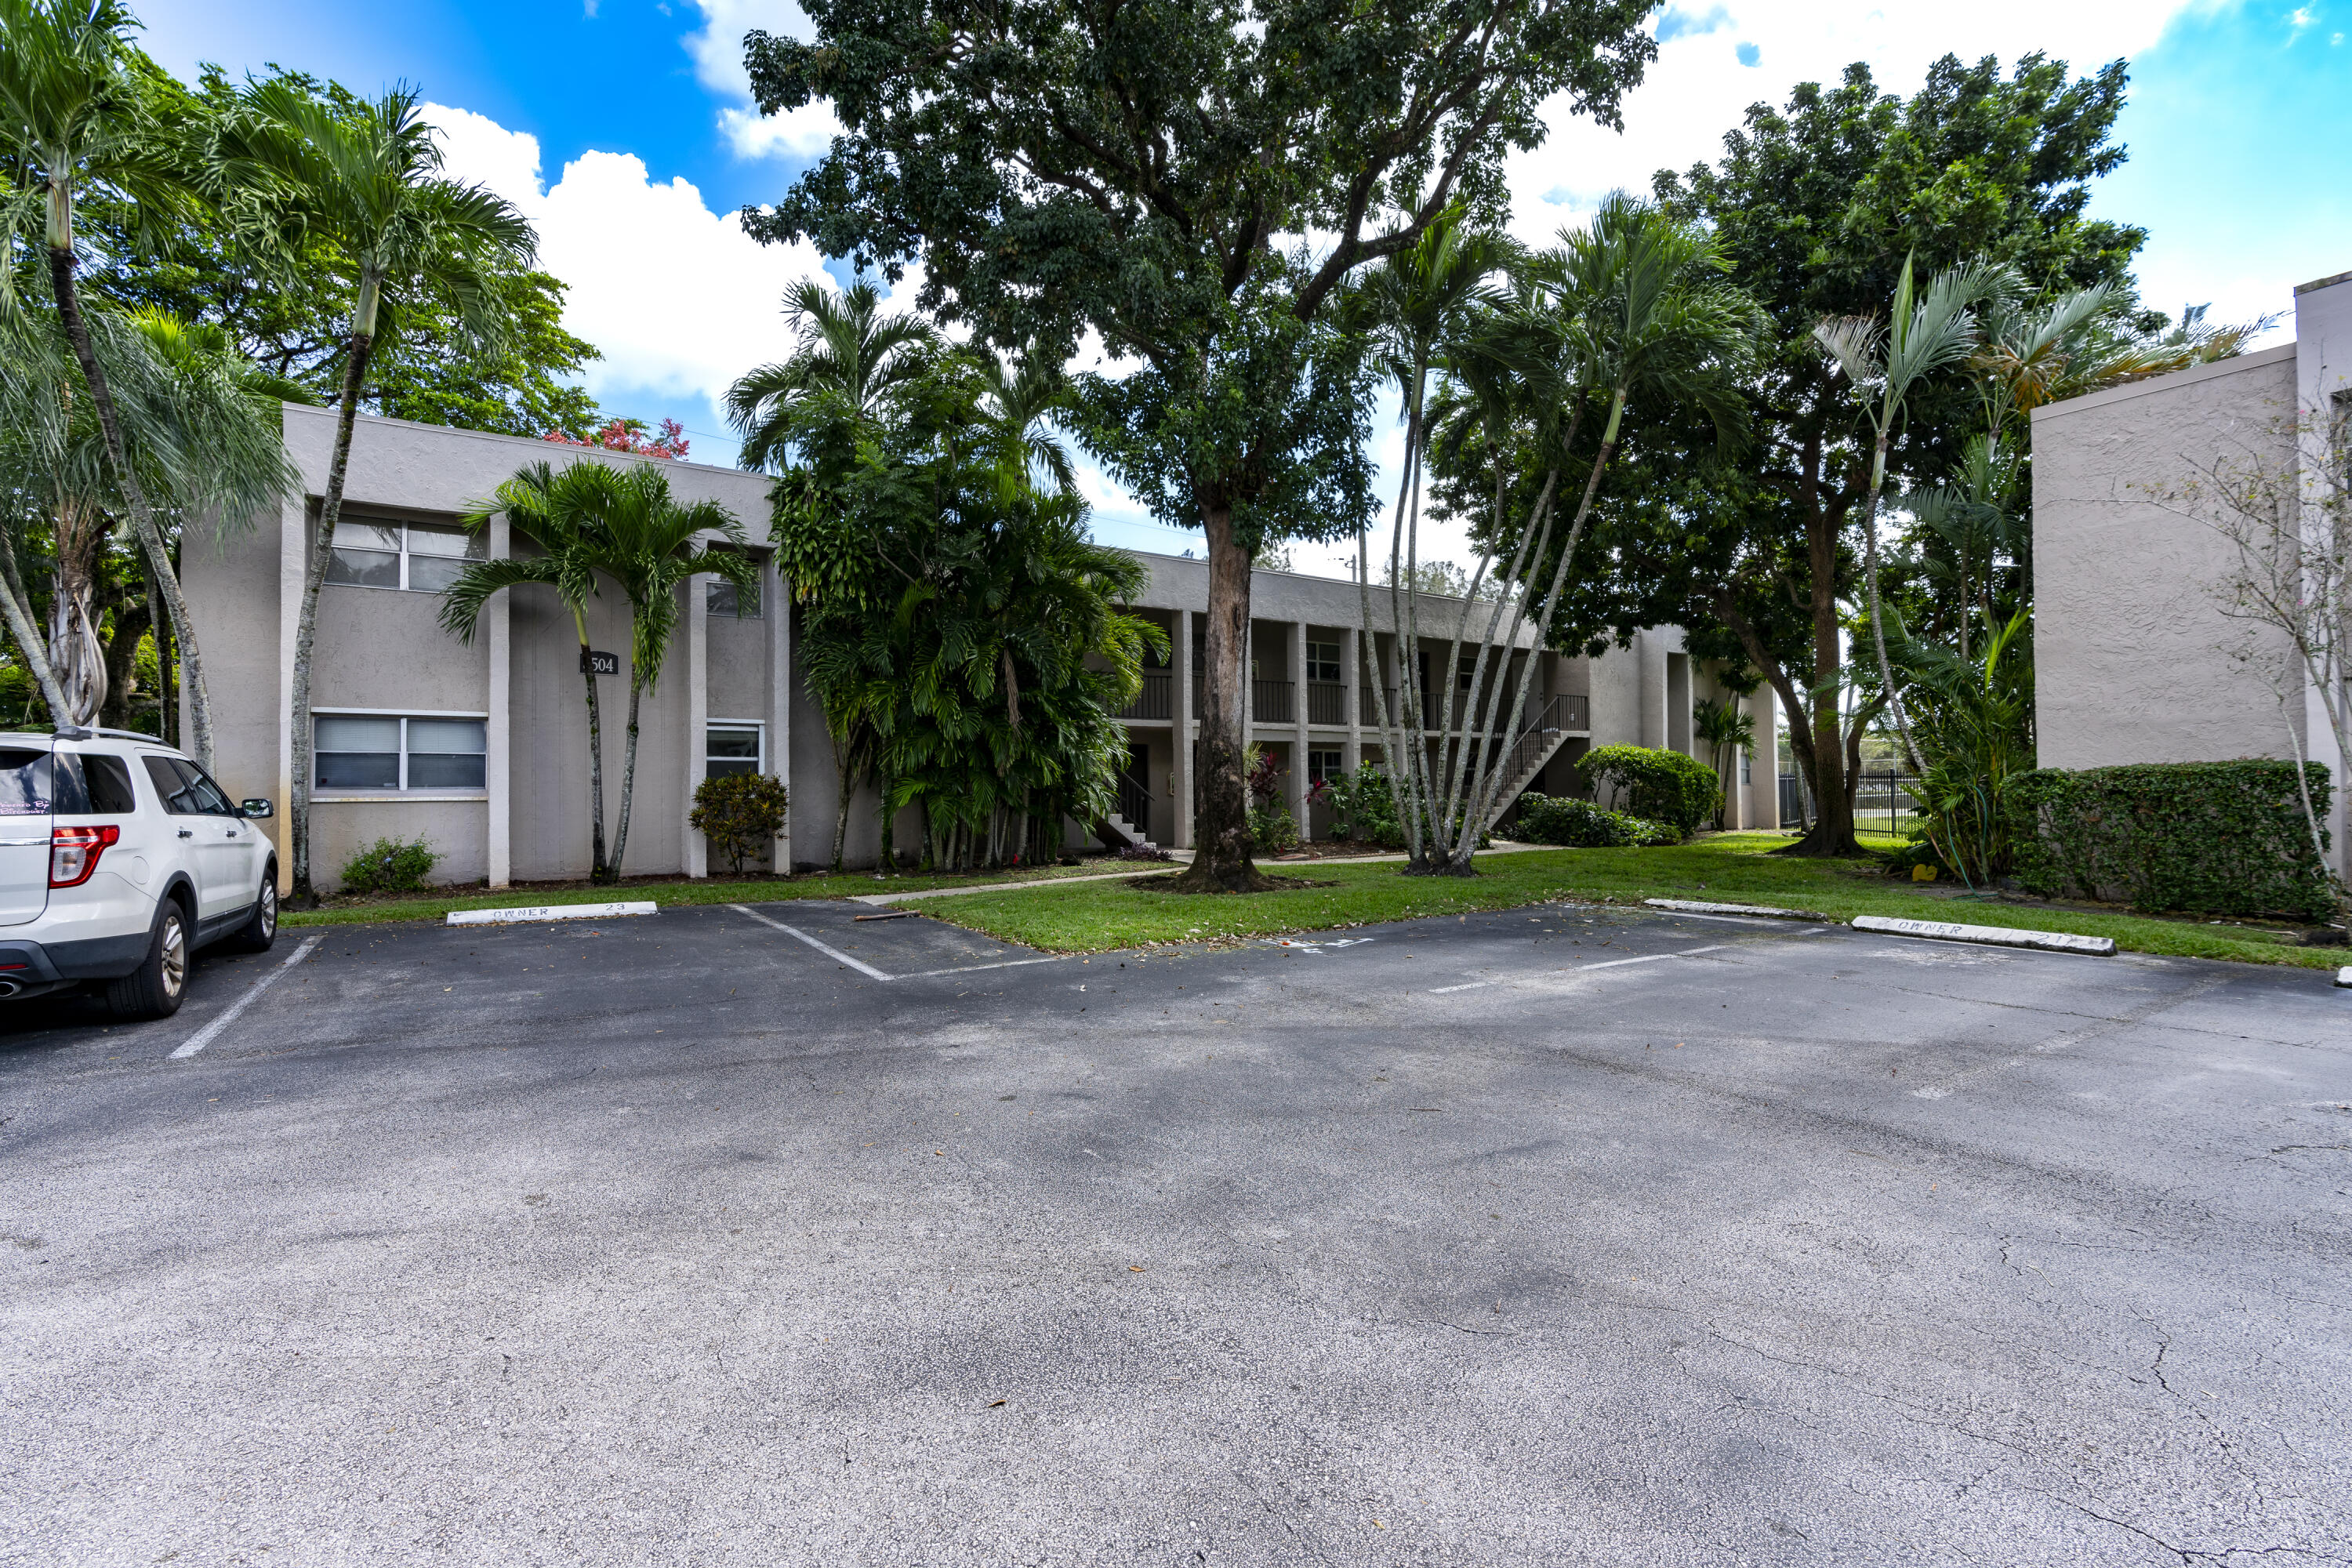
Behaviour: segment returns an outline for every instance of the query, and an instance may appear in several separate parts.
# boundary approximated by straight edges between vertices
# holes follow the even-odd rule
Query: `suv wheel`
[[[113,1012],[128,1019],[159,1019],[177,1012],[185,993],[191,952],[188,924],[184,910],[175,899],[166,898],[163,902],[148,953],[135,972],[105,984],[105,999]]]
[[[262,881],[248,920],[233,933],[226,944],[234,951],[256,953],[268,952],[273,945],[278,924],[278,897],[276,886],[277,868],[273,861],[265,868]]]

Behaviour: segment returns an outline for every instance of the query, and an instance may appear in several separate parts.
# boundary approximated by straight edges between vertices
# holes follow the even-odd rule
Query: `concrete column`
[[[310,499],[299,493],[282,504],[278,571],[279,653],[278,717],[278,741],[277,805],[278,815],[273,826],[278,848],[279,885],[282,892],[290,887],[293,855],[290,841],[294,792],[292,699],[296,647],[307,562]],[[183,738],[189,734],[189,726],[184,717]],[[314,705],[319,695],[314,683],[312,697]]]
[[[1638,664],[1638,689],[1639,714],[1638,744],[1651,749],[1664,749],[1670,744],[1667,721],[1668,707],[1667,649],[1664,637],[1655,629],[1645,629],[1637,634],[1633,653]]]
[[[1294,698],[1295,735],[1290,785],[1290,808],[1303,839],[1309,836],[1309,824],[1306,804],[1309,732],[1306,660],[1307,624],[1301,621],[1293,623],[1290,662]]]
[[[1777,753],[1777,697],[1774,689],[1769,684],[1762,685],[1750,700],[1755,722],[1756,743],[1751,757],[1751,782],[1748,794],[1747,826],[1758,829],[1775,829],[1780,826]]]
[[[1362,721],[1360,642],[1362,633],[1351,628],[1343,634],[1343,716],[1349,732],[1342,761],[1350,775],[1361,763]]]
[[[500,589],[485,610],[488,668],[486,759],[487,817],[487,873],[488,887],[500,889],[511,886],[511,825],[512,790],[511,749],[511,592]],[[504,560],[510,552],[510,527],[505,512],[494,513],[488,527],[487,555],[490,560]]]
[[[708,653],[708,598],[711,574],[695,574],[685,584],[686,727],[683,763],[683,795],[679,809],[680,869],[688,878],[708,877],[708,838],[689,823],[694,793],[707,772],[709,658]]]
[[[1173,847],[1189,848],[1194,845],[1194,794],[1193,742],[1196,732],[1192,713],[1193,671],[1192,651],[1194,633],[1192,611],[1181,608],[1176,615],[1173,742],[1171,773],[1175,799]]]
[[[791,719],[793,698],[791,635],[791,605],[786,586],[772,555],[764,566],[761,584],[762,611],[769,626],[770,686],[767,745],[767,768],[790,788],[792,780]],[[785,828],[775,838],[772,854],[774,870],[788,875],[793,868],[791,808],[788,801]]]

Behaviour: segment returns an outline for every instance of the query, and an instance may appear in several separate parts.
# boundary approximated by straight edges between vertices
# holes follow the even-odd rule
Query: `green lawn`
[[[2347,962],[2347,950],[2303,948],[2273,938],[2260,923],[2221,925],[1937,895],[1887,877],[1869,866],[1776,857],[1767,852],[1789,840],[1770,835],[1724,835],[1673,848],[1538,851],[1481,857],[1478,877],[1468,880],[1402,877],[1395,863],[1306,863],[1272,868],[1336,885],[1248,896],[1191,896],[1140,889],[1120,881],[919,900],[910,909],[999,938],[1054,952],[1097,952],[1160,942],[1213,942],[1521,905],[1558,899],[1633,903],[1654,896],[1793,906],[1841,918],[1877,914],[2111,936],[2120,948],[2153,953],[2330,968]]]
[[[495,894],[473,892],[397,900],[339,901],[316,911],[284,911],[281,923],[288,927],[441,919],[452,910],[647,900],[665,906],[767,902],[784,900],[847,898],[881,892],[1083,876],[1118,868],[1117,863],[1097,859],[1072,868],[1054,867],[951,876],[901,875],[885,882],[868,872],[736,881],[667,879],[601,888],[571,886],[534,891],[528,889]]]

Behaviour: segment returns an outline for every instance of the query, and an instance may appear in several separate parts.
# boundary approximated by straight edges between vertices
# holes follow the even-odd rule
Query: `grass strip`
[[[786,879],[665,881],[548,889],[463,894],[339,903],[316,911],[283,910],[280,922],[285,928],[441,920],[453,910],[549,906],[649,900],[664,907],[763,902],[805,899],[843,899],[885,892],[1054,879],[1100,873],[1107,866],[1097,859],[1070,868],[1057,866],[945,876],[903,875],[884,880],[869,873],[816,874]]]
[[[1722,835],[1675,847],[1545,851],[1485,858],[1475,879],[1402,878],[1395,865],[1331,862],[1280,868],[1331,885],[1239,897],[1169,894],[1111,881],[921,900],[921,912],[1001,940],[1056,952],[1092,952],[1158,943],[1215,942],[1569,900],[1633,904],[1652,896],[1800,905],[1843,920],[1870,914],[2112,937],[2120,949],[2154,954],[2330,968],[2344,963],[2343,949],[2305,948],[2261,928],[1962,898],[1916,889],[1864,865],[1770,855],[1788,839],[1770,835]]]

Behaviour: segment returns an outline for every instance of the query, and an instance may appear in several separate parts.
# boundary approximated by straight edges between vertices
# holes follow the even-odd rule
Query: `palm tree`
[[[137,465],[78,289],[74,214],[77,191],[95,183],[115,187],[148,221],[160,222],[189,199],[163,129],[155,123],[126,66],[127,35],[137,24],[121,0],[0,0],[0,134],[38,172],[35,183],[8,193],[1,229],[10,244],[37,231],[47,256],[49,288],[66,339],[89,395],[103,447],[154,583],[161,587],[177,632],[194,722],[195,756],[208,769],[213,756],[212,720],[199,641]],[[0,308],[17,310],[14,265],[0,265]],[[60,723],[69,708],[53,707]]]
[[[757,367],[734,383],[726,397],[729,420],[744,437],[738,463],[749,470],[777,469],[799,440],[804,416],[814,399],[834,399],[857,426],[872,419],[886,397],[920,372],[925,351],[937,344],[936,331],[916,316],[881,311],[881,295],[863,280],[836,294],[814,280],[803,280],[786,293],[786,307],[799,340],[791,359]]]
[[[238,353],[226,331],[148,310],[125,315],[100,308],[88,313],[94,354],[110,386],[131,470],[155,510],[181,521],[208,516],[235,526],[276,507],[299,480],[282,447],[280,399],[308,400],[298,389],[263,374]],[[64,706],[53,714],[60,726],[87,726],[96,721],[108,698],[109,677],[94,598],[101,553],[126,501],[89,398],[72,395],[78,371],[61,342],[29,323],[0,335],[0,481],[37,503],[50,522],[54,558],[47,661],[55,672]]]
[[[589,717],[593,881],[613,881],[620,876],[630,820],[641,693],[656,681],[678,618],[680,592],[697,574],[717,574],[745,589],[756,583],[757,571],[745,551],[748,542],[736,518],[714,501],[680,504],[671,497],[667,477],[654,462],[618,467],[584,458],[558,471],[544,462],[526,467],[467,512],[466,526],[480,530],[498,513],[540,550],[538,555],[468,563],[446,593],[440,616],[443,627],[470,643],[490,596],[502,590],[538,583],[551,587],[576,625]],[[619,816],[609,856],[605,848],[601,707],[589,656],[588,605],[609,580],[630,603],[632,634],[629,704]],[[713,549],[697,542],[708,532],[719,532],[731,548]]]
[[[1815,340],[1836,359],[1849,384],[1864,397],[1864,415],[1874,432],[1873,466],[1862,515],[1866,601],[1883,693],[1916,775],[1926,771],[1889,659],[1881,603],[1875,519],[1893,436],[1905,416],[1909,393],[1935,371],[1961,362],[1979,345],[1974,305],[2000,289],[2005,278],[2000,269],[1982,264],[1938,272],[1922,293],[1916,290],[1913,260],[1906,257],[1893,302],[1890,326],[1869,317],[1829,318],[1815,326]]]
[[[332,555],[356,416],[371,361],[383,341],[396,331],[401,310],[431,300],[452,311],[463,330],[488,342],[508,331],[498,278],[532,263],[536,242],[528,223],[504,200],[482,186],[444,178],[436,132],[418,115],[418,92],[404,86],[341,113],[283,78],[248,84],[216,134],[211,155],[213,178],[252,228],[278,236],[278,262],[290,266],[299,243],[337,258],[349,296],[337,428],[317,527],[307,561],[292,660],[293,797],[289,812],[291,898],[298,907],[311,904],[309,817],[311,763],[311,674],[319,596]]]
[[[1067,496],[1075,490],[1076,475],[1067,448],[1049,432],[1048,424],[1072,403],[1068,385],[1059,368],[1033,343],[1010,369],[993,355],[981,356],[982,386],[981,407],[996,456],[999,502],[1009,506],[1023,487],[1042,493],[1049,485],[1055,493]]]

